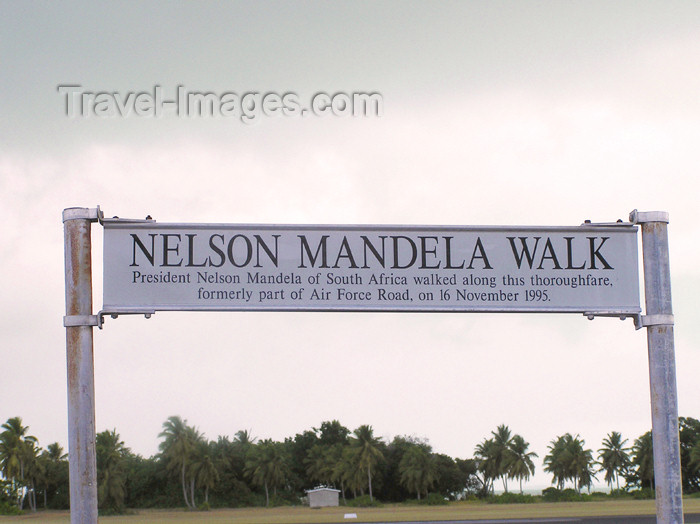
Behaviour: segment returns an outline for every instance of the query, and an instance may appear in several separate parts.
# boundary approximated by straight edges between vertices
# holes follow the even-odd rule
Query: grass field
[[[253,524],[288,524],[354,522],[381,522],[427,520],[571,517],[580,516],[655,515],[655,501],[613,500],[598,502],[554,503],[492,505],[479,502],[466,502],[454,503],[444,506],[432,506],[386,505],[380,508],[335,508],[311,509],[304,507],[255,508],[214,510],[207,512],[192,512],[168,510],[144,510],[127,516],[100,517],[100,522],[104,524],[216,524],[220,523]],[[0,516],[0,524],[35,522],[43,524],[65,524],[71,521],[68,512],[40,512],[19,516]],[[700,499],[684,499],[684,513],[700,513]],[[344,519],[346,513],[357,513],[357,520]]]

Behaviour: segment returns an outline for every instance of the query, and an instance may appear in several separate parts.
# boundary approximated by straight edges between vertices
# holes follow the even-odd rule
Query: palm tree
[[[206,444],[203,434],[198,431],[194,426],[187,426],[185,431],[187,440],[191,443],[191,450],[188,467],[187,466],[186,476],[189,483],[189,500],[192,508],[196,508],[195,493],[197,478],[197,474],[198,452],[202,444]]]
[[[636,467],[637,475],[642,483],[648,481],[652,490],[654,489],[654,472],[653,441],[652,434],[650,430],[635,440],[632,449],[632,464]]]
[[[496,430],[492,432],[493,438],[492,437],[493,445],[491,449],[495,463],[496,473],[501,477],[504,485],[504,492],[508,492],[507,480],[509,476],[509,472],[510,466],[514,458],[511,449],[511,430],[505,425],[499,425]]]
[[[0,470],[6,478],[10,480],[13,490],[18,493],[17,505],[22,509],[27,490],[25,483],[25,473],[29,464],[36,456],[35,446],[37,439],[33,436],[27,434],[29,426],[23,426],[21,417],[14,417],[9,419],[0,427],[4,430],[0,435]]]
[[[36,459],[35,480],[35,486],[37,489],[41,486],[43,494],[43,505],[44,509],[47,509],[48,487],[52,479],[52,464],[47,450],[43,450]]]
[[[266,506],[269,506],[269,488],[272,487],[276,493],[276,488],[284,484],[285,478],[288,473],[288,466],[284,455],[283,448],[280,444],[267,439],[252,447],[246,461],[245,471],[254,483],[265,488],[266,500]]]
[[[401,483],[410,491],[416,493],[419,501],[423,492],[428,493],[428,489],[434,484],[437,476],[437,466],[434,456],[426,449],[422,446],[418,445],[411,445],[404,454],[399,464],[400,478]]]
[[[333,474],[333,463],[329,461],[328,451],[331,447],[318,444],[314,444],[308,451],[304,463],[306,466],[306,472],[311,480],[326,484],[330,484]]]
[[[56,442],[48,445],[45,451],[42,452],[38,459],[42,466],[44,473],[43,477],[44,509],[47,509],[47,503],[48,493],[50,488],[55,488],[59,481],[59,472],[62,463],[65,463],[67,456],[60,444]]]
[[[330,481],[333,483],[339,482],[343,501],[346,502],[345,489],[345,476],[344,472],[345,464],[343,457],[344,451],[348,446],[339,442],[328,447],[325,453],[325,459],[329,466],[330,470]]]
[[[61,445],[57,442],[48,445],[45,452],[48,458],[53,462],[59,462],[68,458],[68,455],[64,453],[64,450]]]
[[[567,433],[552,441],[548,448],[551,452],[544,458],[544,470],[553,474],[553,481],[559,489],[563,489],[565,482],[570,479],[574,484],[574,488],[578,491],[584,486],[590,486],[595,477],[592,467],[592,451],[584,448],[585,441],[579,437]]]
[[[603,447],[598,450],[601,467],[600,471],[605,471],[605,481],[612,487],[613,481],[615,481],[617,490],[619,490],[619,477],[630,465],[629,448],[624,447],[627,442],[627,438],[623,440],[619,432],[613,431],[602,441]]]
[[[358,467],[366,472],[367,476],[369,491],[370,501],[373,501],[372,482],[372,469],[379,461],[383,459],[383,454],[380,448],[381,440],[373,435],[373,430],[371,426],[367,425],[362,425],[353,432],[354,436],[351,440],[351,446],[357,453]]]
[[[333,480],[340,483],[345,501],[345,488],[349,488],[353,493],[353,497],[356,497],[359,490],[364,495],[365,476],[363,471],[359,466],[359,458],[357,450],[347,445],[336,445],[330,455],[333,457],[334,463],[332,475]]]
[[[205,504],[208,505],[208,501],[209,489],[214,487],[220,478],[219,471],[214,459],[213,447],[215,443],[210,443],[200,440],[197,445],[197,449],[191,466],[193,479],[200,485],[204,487],[205,491]],[[191,501],[194,502],[193,496]]]
[[[549,452],[544,459],[544,471],[553,474],[552,484],[556,484],[558,489],[563,489],[569,473],[564,457],[566,450],[566,436],[560,436],[550,442],[550,445],[548,446]]]
[[[700,439],[698,439],[691,448],[689,453],[690,465],[695,471],[700,471]]]
[[[188,508],[194,508],[194,479],[190,478],[190,493],[191,497],[188,497],[187,480],[188,482],[188,468],[192,460],[196,444],[202,437],[195,428],[190,427],[178,416],[170,416],[163,424],[163,430],[158,436],[164,439],[159,446],[163,456],[166,460],[168,469],[173,472],[178,471],[180,476],[185,503]]]
[[[569,461],[569,476],[574,482],[576,490],[580,492],[581,487],[587,486],[590,488],[592,480],[595,476],[592,467],[593,461],[592,454],[592,450],[584,448],[585,441],[577,436],[571,437],[567,440],[567,449]]]
[[[39,461],[40,449],[36,443],[36,439],[33,440],[25,440],[23,444],[23,460],[25,465],[24,472],[24,482],[26,486],[30,510],[35,513],[37,509],[36,494],[36,485],[44,480],[45,470],[41,461]]]
[[[124,501],[126,497],[126,486],[125,459],[129,451],[114,428],[112,431],[104,431],[96,435],[96,446],[98,493],[98,504],[100,508],[119,513],[124,512]]]
[[[358,490],[364,496],[364,487],[366,484],[366,476],[360,464],[359,455],[359,449],[352,447],[349,445],[343,448],[341,459],[336,466],[337,473],[341,478],[345,485],[353,491],[353,497],[357,497]]]
[[[515,434],[511,440],[509,446],[512,456],[512,458],[508,472],[509,477],[518,479],[520,484],[520,493],[523,494],[522,482],[529,479],[530,475],[534,474],[535,468],[532,458],[539,456],[534,452],[528,452],[529,443],[524,440],[522,436]]]
[[[483,442],[477,445],[474,452],[474,456],[477,462],[477,470],[481,473],[483,478],[482,485],[483,494],[487,495],[493,491],[493,481],[500,476],[497,459],[497,449],[493,439],[485,439]]]
[[[255,443],[256,438],[251,436],[251,431],[247,430],[240,430],[236,432],[234,439],[236,443],[243,447],[247,449],[247,448]]]

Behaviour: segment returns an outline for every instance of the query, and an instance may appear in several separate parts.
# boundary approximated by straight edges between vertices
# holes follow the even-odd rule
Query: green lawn
[[[311,509],[304,507],[255,508],[215,510],[207,512],[193,512],[166,510],[144,510],[132,515],[100,518],[100,522],[106,524],[191,524],[200,523],[287,524],[353,522],[390,522],[394,521],[508,518],[536,518],[578,516],[655,515],[655,501],[614,500],[601,502],[553,503],[491,505],[479,502],[462,502],[432,507],[400,505],[386,505],[380,508],[337,508]],[[31,522],[46,524],[67,524],[70,520],[68,512],[40,512],[16,517],[0,516],[0,524]],[[700,498],[684,499],[684,512],[689,513],[700,513]],[[345,513],[357,513],[358,520],[344,518]]]

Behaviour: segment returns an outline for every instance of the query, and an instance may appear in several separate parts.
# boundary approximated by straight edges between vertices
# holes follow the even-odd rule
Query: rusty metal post
[[[671,294],[668,236],[668,212],[636,212],[636,221],[642,225],[642,235],[646,314],[642,319],[642,326],[647,328],[652,417],[652,429],[657,517],[657,523],[683,523],[683,512],[676,374],[673,317]]]
[[[97,220],[98,209],[68,208],[63,213],[65,249],[65,279],[66,315],[63,320],[66,331],[68,394],[69,470],[70,490],[71,524],[97,524],[97,485],[96,468],[93,339],[93,326],[97,324],[97,318],[92,313],[91,234],[91,222]]]

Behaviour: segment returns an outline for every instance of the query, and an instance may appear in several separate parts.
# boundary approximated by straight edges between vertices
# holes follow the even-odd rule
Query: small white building
[[[330,507],[339,506],[339,496],[340,490],[324,487],[321,487],[311,490],[306,491],[308,497],[309,507],[313,508],[322,507]]]

